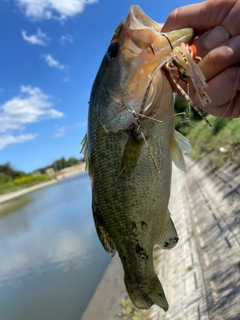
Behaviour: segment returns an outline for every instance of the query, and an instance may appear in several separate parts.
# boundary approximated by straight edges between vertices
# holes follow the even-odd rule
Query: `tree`
[[[5,174],[11,177],[15,176],[14,175],[14,171],[11,167],[10,163],[8,161],[7,163],[0,165],[0,172]]]
[[[71,157],[70,157],[67,162],[68,167],[75,165],[79,163],[79,160],[75,159],[77,158]]]
[[[19,178],[23,176],[26,176],[26,173],[21,171],[16,171],[13,169],[12,168],[9,162],[6,163],[1,165],[0,166],[0,183],[5,183],[11,181],[16,178]]]
[[[9,182],[13,180],[12,177],[2,172],[0,172],[0,184],[3,184]]]

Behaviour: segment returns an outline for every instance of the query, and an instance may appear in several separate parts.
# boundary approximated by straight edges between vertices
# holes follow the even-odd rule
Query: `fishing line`
[[[220,118],[217,119],[213,124],[213,125],[220,121],[222,118],[223,120],[223,118],[229,109],[235,97],[235,95],[237,91],[238,82],[240,77],[240,68],[239,68],[236,81],[232,97],[227,108]]]
[[[212,127],[221,120],[222,120],[229,109],[234,99],[235,95],[237,91],[237,87],[240,76],[240,70],[239,68],[238,73],[234,89],[233,94],[228,106],[224,112],[221,116],[221,117],[216,120],[216,121],[211,124],[212,126]],[[209,127],[210,126],[195,126],[191,124],[192,127],[201,129],[205,129]]]
[[[188,116],[187,120],[189,120],[190,121],[192,113],[191,112],[191,106],[189,102],[188,105]],[[187,85],[187,95],[190,96],[190,90],[188,82]]]

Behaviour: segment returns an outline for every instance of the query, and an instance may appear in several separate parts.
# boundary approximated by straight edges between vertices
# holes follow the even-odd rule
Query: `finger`
[[[230,1],[228,0],[232,6],[231,10],[228,15],[226,15],[224,20],[223,20],[222,24],[230,33],[232,37],[240,33],[239,15],[240,9],[240,1],[232,0]],[[212,0],[210,1],[214,1],[216,2],[218,1]],[[228,5],[227,3],[226,5]]]
[[[205,56],[209,51],[219,46],[231,38],[230,34],[227,29],[222,26],[218,26],[208,31],[202,35],[193,40],[193,44],[196,46],[197,50],[197,55],[201,57]]]
[[[208,82],[207,92],[212,100],[212,103],[201,109],[217,117],[239,117],[240,115],[240,66],[236,66],[227,69]],[[193,99],[200,108],[201,106],[199,101],[196,92]],[[239,102],[239,105],[236,104]]]
[[[190,5],[178,8],[171,12],[166,22],[163,27],[162,32],[166,32],[183,28],[190,27],[197,31],[199,35],[219,25],[224,26],[231,34],[233,36],[240,33],[239,15],[240,7],[240,2],[236,0],[209,0],[204,2]]]
[[[220,106],[217,107],[219,108],[211,107],[205,108],[204,111],[216,117],[221,118],[240,118],[240,92],[238,91],[232,100],[225,104]]]
[[[198,13],[202,12],[200,11],[205,12],[207,8],[206,2],[202,3],[190,5],[178,8],[177,8],[171,12],[166,21],[162,29],[162,32],[167,32],[184,28],[191,27],[198,31],[198,32],[202,33],[208,30],[201,21],[200,14]]]
[[[224,70],[232,66],[240,63],[240,36],[235,36],[224,43],[220,46],[212,50],[204,56],[204,58],[200,61],[198,65],[203,73],[207,81],[211,79]],[[197,47],[197,55],[200,50],[200,54],[202,53],[200,48],[198,52],[198,48]]]

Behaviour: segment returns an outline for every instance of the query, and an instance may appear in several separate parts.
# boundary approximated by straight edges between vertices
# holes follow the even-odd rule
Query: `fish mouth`
[[[187,43],[191,42],[194,33],[192,28],[187,28],[170,32],[164,34],[160,31],[164,25],[156,22],[146,15],[140,7],[136,5],[131,5],[127,18],[122,23],[121,41],[123,45],[122,49],[123,58],[127,60],[137,56],[143,56],[144,60],[144,64],[152,64],[151,68],[146,72],[149,76],[162,59],[168,55],[169,55],[173,48],[179,45],[183,42]]]
[[[139,54],[143,50],[149,48],[153,43],[155,36],[160,33],[163,25],[156,22],[147,16],[142,10],[139,6],[132,5],[129,10],[128,16],[123,23],[124,29],[123,37],[125,37],[125,42],[130,39],[132,41],[127,45],[129,45],[128,50]]]
[[[163,80],[153,75],[155,71],[162,68],[166,62],[166,58],[170,55],[174,47],[181,45],[182,42],[186,43],[190,43],[194,34],[193,29],[189,28],[174,31],[163,34],[161,31],[163,25],[156,22],[147,16],[138,5],[132,5],[129,10],[128,16],[121,23],[115,31],[111,41],[111,43],[117,42],[119,49],[119,58],[115,61],[118,66],[118,85],[114,82],[114,87],[109,88],[108,92],[110,103],[107,115],[100,109],[98,113],[99,118],[106,132],[115,132],[128,130],[132,125],[136,124],[136,119],[134,112],[144,115],[152,116],[157,113],[154,107],[159,96],[166,93],[161,91],[161,84]]]

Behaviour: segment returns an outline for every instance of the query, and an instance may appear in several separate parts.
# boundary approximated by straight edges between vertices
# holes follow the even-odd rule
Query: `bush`
[[[48,176],[43,174],[36,176],[29,175],[14,179],[14,180],[3,183],[0,183],[0,194],[8,193],[9,192],[13,192],[22,188],[23,187],[29,187],[38,183],[51,180],[52,179]]]
[[[8,175],[2,172],[0,172],[0,184],[6,183],[12,181],[12,178]]]
[[[25,176],[18,178],[14,179],[13,182],[14,184],[19,186],[20,185],[28,185],[33,183],[31,182],[39,182],[49,180],[49,177],[43,174],[35,176],[28,175],[30,176]]]
[[[197,160],[199,160],[210,153],[210,152],[214,152],[214,159],[213,167],[218,168],[224,164],[228,159],[232,159],[236,149],[237,149],[240,144],[240,140],[239,119],[218,119],[211,116],[208,116],[209,121],[212,123],[213,127],[212,129],[208,128],[192,128],[187,137],[189,139],[192,146],[192,151],[190,156]],[[228,151],[225,153],[219,152],[221,147],[223,147]],[[206,127],[204,121],[198,123],[199,126]],[[233,161],[236,161],[235,157]]]

